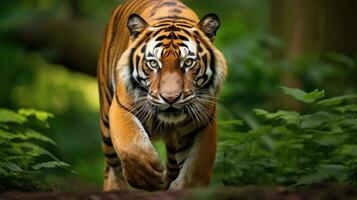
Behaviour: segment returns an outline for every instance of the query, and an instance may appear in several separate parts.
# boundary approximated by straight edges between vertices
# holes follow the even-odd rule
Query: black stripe
[[[177,166],[181,167],[183,165],[187,158],[186,158],[177,164],[179,165]]]
[[[173,147],[166,147],[167,152],[171,154],[174,154],[175,152],[175,148]]]
[[[137,68],[138,68],[140,61],[140,56],[138,54],[136,57],[135,64]]]
[[[184,20],[195,23],[197,22],[193,20],[185,17],[179,16],[166,16],[164,17],[160,17],[153,19],[156,20],[165,20],[169,19],[180,20]]]
[[[101,114],[101,118],[107,121],[109,121],[107,113],[105,113],[104,111],[99,114]]]
[[[116,94],[116,101],[119,106],[120,107],[130,113],[134,115],[136,115],[134,113],[130,111],[130,110],[120,103],[119,99],[117,95],[117,92]]]
[[[188,142],[182,146],[177,149],[176,149],[175,153],[179,153],[184,151],[191,147],[192,147],[192,146],[194,142],[192,141],[190,142]]]
[[[176,165],[168,165],[167,163],[166,168],[167,170],[174,171],[178,170],[179,166],[175,164]]]
[[[156,41],[160,41],[168,38],[168,36],[164,35],[158,37],[154,40]]]
[[[172,24],[165,23],[162,23],[152,26],[157,28],[158,27],[169,26]]]
[[[178,170],[174,171],[168,171],[166,175],[167,175],[167,177],[171,179],[175,179],[178,175]]]
[[[178,31],[182,30],[174,25],[172,25],[168,27],[164,30],[167,31]]]
[[[189,23],[187,21],[176,19],[166,19],[165,17],[163,17],[162,16],[163,20],[161,20],[157,23],[156,24],[168,23],[172,24],[173,23],[176,25],[181,24],[185,24],[183,25],[189,26]],[[192,22],[195,23],[196,25],[196,22]],[[189,27],[191,28],[194,26]],[[157,17],[156,19],[158,19]]]
[[[209,48],[208,50],[210,54],[211,57],[210,68],[212,72],[211,78],[210,78],[209,82],[206,83],[202,88],[202,89],[206,89],[210,87],[212,84],[213,86],[216,71],[215,68],[215,59],[214,55],[213,50]]]
[[[166,19],[168,20],[162,20],[156,24],[169,23],[174,23],[175,21],[171,19]]]
[[[129,58],[131,59],[129,59],[130,73],[130,78],[132,87],[135,88],[139,86],[139,85],[135,79],[134,79],[132,75],[134,70],[133,58],[136,48],[132,48],[131,51]],[[120,98],[117,98],[117,103],[119,99]],[[129,87],[126,88],[129,90]]]
[[[178,38],[184,41],[188,41],[190,40],[186,37],[182,35],[178,35]]]
[[[116,153],[110,154],[105,154],[107,153],[103,154],[106,156],[104,157],[111,158],[118,158],[117,154]]]
[[[170,7],[177,6],[177,3],[175,2],[165,2],[161,4],[156,8],[165,7]]]
[[[176,26],[181,27],[188,28],[192,28],[193,26],[186,24],[179,23],[175,23]],[[184,30],[183,28],[182,30]],[[190,35],[190,34],[189,33],[189,35]]]
[[[167,38],[173,40],[179,39],[178,38],[174,32],[171,32],[168,36]]]
[[[112,92],[113,91],[111,82],[109,82],[109,80],[105,83],[101,82],[100,85],[101,85],[100,89],[102,94],[104,94],[101,96],[104,96],[106,101],[109,102],[111,102],[111,99],[113,95]]]
[[[150,57],[154,57],[154,55],[150,52],[148,52],[148,56]]]
[[[145,53],[146,49],[146,44],[142,46],[144,47],[141,48],[141,53]]]
[[[181,30],[184,32],[191,37],[192,37],[191,33],[188,31],[184,29]],[[189,27],[187,28],[191,28],[193,27]],[[179,26],[181,26],[180,24]]]
[[[161,41],[160,43],[156,44],[154,48],[156,48],[162,46],[163,44]]]
[[[209,82],[204,85],[201,89],[205,89],[210,87],[214,82],[215,72],[216,74],[215,65],[215,58],[214,54],[215,55],[212,49],[211,49],[209,44],[208,44],[203,40],[201,40],[201,41],[203,45],[208,51],[211,58],[210,64],[210,68],[212,71],[212,76],[210,77],[214,77],[210,79]],[[194,31],[195,37],[198,40],[199,37],[201,37],[201,34],[196,30]]]
[[[153,32],[152,38],[156,37],[162,30],[163,29],[159,30],[154,33]]]
[[[199,53],[203,52],[203,49],[199,43],[198,42],[197,50]]]
[[[115,168],[119,166],[120,166],[121,162],[120,160],[117,162],[111,163],[107,162],[110,167],[111,165],[111,167]]]
[[[187,48],[189,47],[185,44],[183,43],[179,43],[176,45],[182,46]]]
[[[102,140],[104,143],[105,144],[108,146],[111,146],[112,148],[113,145],[110,137],[106,137],[102,135]]]
[[[182,10],[176,8],[171,10],[168,12],[176,13],[174,14],[178,14],[182,13]]]
[[[208,62],[207,61],[207,57],[206,53],[203,57],[202,55],[202,59],[204,63],[205,67],[207,67]]]
[[[105,126],[105,127],[109,128],[109,123],[107,119],[102,119],[102,121]]]
[[[168,157],[167,156],[167,161],[171,164],[176,164],[177,163],[175,159]]]

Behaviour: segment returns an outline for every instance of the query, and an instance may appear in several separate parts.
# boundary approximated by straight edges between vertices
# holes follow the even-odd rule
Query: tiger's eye
[[[150,66],[154,68],[156,68],[158,66],[158,62],[154,60],[151,60],[150,62]]]
[[[184,66],[191,66],[193,63],[194,62],[193,59],[187,59],[184,64],[186,65]]]

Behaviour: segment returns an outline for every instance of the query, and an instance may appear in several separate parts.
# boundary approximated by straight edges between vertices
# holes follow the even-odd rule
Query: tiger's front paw
[[[124,150],[120,155],[123,168],[123,173],[128,183],[132,186],[136,188],[145,190],[152,191],[163,189],[165,185],[163,177],[163,168],[160,161],[159,157],[155,150],[151,147],[146,147],[135,145],[135,146],[127,149],[129,150]]]

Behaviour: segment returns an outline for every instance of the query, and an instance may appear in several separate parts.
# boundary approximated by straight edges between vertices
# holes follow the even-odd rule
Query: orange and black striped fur
[[[213,45],[216,33],[220,25],[218,17],[214,14],[209,14],[199,20],[195,13],[178,0],[129,0],[117,8],[113,13],[107,27],[98,65],[98,73],[100,97],[100,122],[102,138],[102,144],[107,163],[105,173],[104,190],[111,190],[130,186],[151,191],[161,189],[206,186],[210,181],[216,150],[216,133],[217,129],[216,116],[216,98],[226,76],[226,65],[224,57]],[[153,146],[151,141],[157,138],[161,138],[165,141],[167,153],[166,168],[162,167],[158,155]]]

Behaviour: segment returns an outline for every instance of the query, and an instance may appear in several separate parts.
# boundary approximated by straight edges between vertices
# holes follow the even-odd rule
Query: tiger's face
[[[215,96],[219,86],[216,80],[219,75],[215,74],[217,66],[215,54],[212,43],[216,32],[219,26],[219,19],[214,15],[210,15],[207,24],[201,20],[201,24],[193,25],[183,21],[163,22],[150,26],[143,21],[139,16],[135,16],[134,22],[129,20],[128,27],[131,32],[135,46],[131,54],[131,76],[135,84],[134,89],[136,89],[136,98],[138,110],[145,117],[154,117],[166,124],[175,124],[192,120],[199,124],[203,123],[213,117],[212,114],[215,104]],[[208,34],[202,29],[205,24],[207,29],[210,29]],[[141,26],[141,32],[134,29]]]

